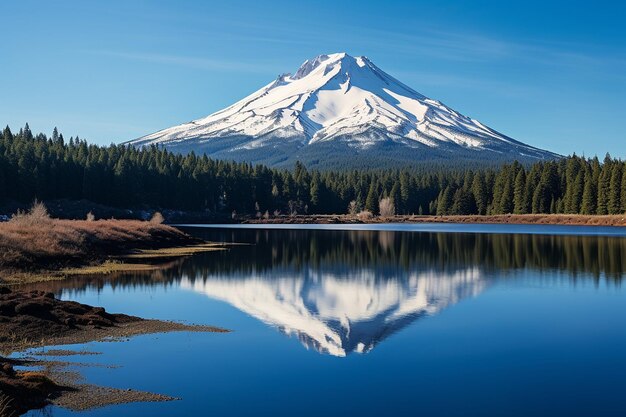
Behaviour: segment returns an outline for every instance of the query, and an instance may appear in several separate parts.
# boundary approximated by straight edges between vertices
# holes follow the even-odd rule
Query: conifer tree
[[[508,169],[504,170],[503,175],[502,190],[499,203],[497,206],[497,213],[504,214],[512,213],[514,206],[514,179],[515,172],[514,167],[509,167]]]
[[[13,135],[11,131],[9,126],[7,125],[3,131],[3,138],[4,142],[8,144],[8,143],[12,142],[13,138]]]
[[[621,213],[626,213],[626,164],[623,164],[622,174],[621,189]]]
[[[473,214],[475,210],[475,204],[471,195],[465,188],[460,188],[455,191],[453,198],[452,206],[448,214],[459,215],[464,215]]]
[[[576,213],[577,211],[574,207],[575,199],[574,197],[577,177],[580,171],[579,158],[575,154],[570,158],[568,158],[566,164],[564,180],[565,184],[565,193],[563,197],[563,211],[567,213]]]
[[[586,215],[595,214],[597,210],[596,184],[591,173],[588,173],[585,177],[585,181],[584,185],[582,201],[581,206],[581,213]]]
[[[621,164],[617,163],[612,164],[611,174],[608,193],[608,214],[619,214],[621,211],[621,191],[622,169]]]
[[[582,169],[577,172],[577,174],[572,187],[569,202],[569,211],[566,212],[577,214],[580,213],[583,196],[584,188],[584,181],[585,175]]]
[[[454,192],[450,186],[447,186],[441,193],[438,199],[437,210],[436,215],[446,215],[450,213],[451,208],[453,201]]]
[[[508,165],[504,165],[495,177],[494,181],[493,190],[493,196],[492,201],[488,209],[488,214],[501,214],[501,202],[503,193],[505,186],[505,171],[507,171],[509,166]]]
[[[373,214],[378,214],[378,205],[379,197],[376,185],[373,180],[370,185],[365,204],[365,209],[369,211]]]
[[[5,199],[7,195],[6,190],[6,184],[4,171],[5,169],[5,165],[4,158],[1,153],[0,156],[0,203],[4,202]]]
[[[319,173],[316,172],[313,176],[311,181],[310,188],[310,200],[312,207],[316,209],[319,208],[320,202],[320,188]]]
[[[413,185],[409,173],[405,171],[403,171],[400,176],[400,185],[401,201],[400,205],[396,205],[396,209],[400,212],[407,214],[410,214],[414,210],[415,198],[414,186]]]
[[[390,193],[390,196],[392,200],[392,202],[397,212],[401,212],[400,208],[402,205],[402,201],[401,190],[400,181],[395,181]]]
[[[608,214],[609,191],[610,179],[610,168],[605,164],[602,168],[598,179],[597,194],[597,209],[596,214],[600,215],[604,215]]]
[[[32,141],[33,139],[33,135],[29,127],[29,125],[30,124],[26,123],[22,133],[23,138],[28,141]]]
[[[514,190],[514,213],[519,214],[524,214],[528,213],[528,203],[529,199],[527,195],[526,180],[526,175],[524,169],[520,169],[515,179]]]
[[[479,172],[474,177],[471,188],[474,199],[475,200],[477,213],[483,215],[487,213],[488,200],[487,187],[485,182],[485,178],[483,174]]]

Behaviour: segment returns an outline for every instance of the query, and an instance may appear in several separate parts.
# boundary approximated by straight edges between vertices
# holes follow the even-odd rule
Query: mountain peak
[[[205,153],[213,157],[253,162],[262,162],[272,166],[291,165],[296,159],[314,165],[325,166],[325,160],[332,159],[342,166],[351,166],[357,154],[366,161],[386,159],[385,166],[411,163],[427,160],[457,159],[494,161],[550,159],[557,155],[518,142],[448,107],[442,103],[422,95],[385,72],[364,56],[354,57],[343,52],[319,55],[302,63],[294,75],[284,74],[263,88],[225,109],[201,119],[160,131],[129,143],[138,146],[158,144],[175,151]]]
[[[321,66],[329,67],[337,64],[341,64],[345,61],[355,61],[355,59],[343,51],[342,53],[325,54],[319,55],[314,58],[305,61],[296,72],[292,78],[295,80],[304,78]]]

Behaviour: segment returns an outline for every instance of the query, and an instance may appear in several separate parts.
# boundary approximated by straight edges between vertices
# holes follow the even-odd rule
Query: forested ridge
[[[0,136],[0,204],[12,200],[26,203],[38,199],[84,199],[114,207],[159,208],[262,215],[303,213],[334,214],[367,210],[377,215],[381,200],[391,201],[395,213],[402,214],[461,214],[552,213],[615,214],[626,213],[626,163],[607,155],[603,160],[575,156],[527,165],[516,162],[498,168],[472,169],[437,167],[407,169],[331,171],[309,171],[301,163],[296,163],[293,170],[271,169],[261,165],[214,160],[204,156],[174,154],[156,147],[139,149],[122,145],[96,146],[78,138],[65,139],[55,129],[50,137],[44,134],[34,135],[27,125],[15,134],[7,126]]]

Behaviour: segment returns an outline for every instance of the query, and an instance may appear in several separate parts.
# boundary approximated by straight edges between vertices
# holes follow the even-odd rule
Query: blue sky
[[[255,91],[284,72],[294,72],[305,59],[324,53],[341,52],[368,56],[376,65],[418,91],[523,142],[564,154],[603,155],[607,152],[626,159],[626,134],[623,129],[626,113],[626,5],[617,2],[536,1],[515,2],[467,1],[318,1],[224,2],[192,1],[24,1],[0,2],[3,29],[0,38],[0,124],[17,129],[28,121],[33,131],[51,132],[55,124],[65,136],[76,135],[102,145],[127,140],[212,113]]]

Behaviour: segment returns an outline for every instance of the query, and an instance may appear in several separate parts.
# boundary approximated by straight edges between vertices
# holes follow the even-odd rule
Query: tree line
[[[197,277],[231,274],[262,273],[278,269],[299,268],[303,265],[311,265],[331,271],[346,267],[358,269],[379,267],[378,280],[400,276],[402,271],[421,271],[440,268],[444,264],[448,270],[464,270],[470,268],[477,268],[485,272],[497,270],[503,275],[503,271],[519,270],[525,268],[540,271],[568,271],[570,279],[583,278],[588,275],[598,279],[603,276],[618,282],[626,277],[626,239],[619,237],[597,236],[564,236],[509,234],[440,233],[417,232],[411,233],[397,233],[385,231],[332,231],[245,229],[203,229],[197,232],[207,241],[214,241],[253,244],[241,248],[237,263],[226,257],[218,259],[211,257],[211,262],[191,262],[186,265],[190,268],[201,268],[178,276]]]
[[[514,162],[498,168],[462,169],[450,167],[376,170],[310,171],[297,162],[292,170],[272,169],[262,165],[209,159],[206,155],[176,154],[155,146],[140,149],[124,145],[96,146],[74,136],[67,141],[55,128],[51,136],[32,133],[28,124],[15,134],[7,125],[0,136],[0,203],[12,200],[25,203],[38,199],[84,199],[113,207],[130,208],[152,208],[260,215],[289,214],[329,214],[369,212],[375,215],[380,213],[382,205],[384,213],[440,215],[530,213],[617,214],[626,212],[626,163],[608,155],[602,160],[575,156],[527,165]]]

